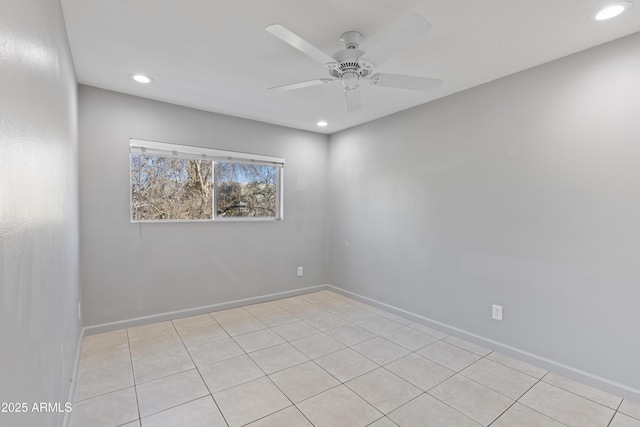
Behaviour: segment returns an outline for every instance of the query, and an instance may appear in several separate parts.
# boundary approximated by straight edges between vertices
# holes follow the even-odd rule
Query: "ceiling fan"
[[[371,49],[365,52],[358,48],[363,38],[362,33],[355,31],[349,31],[342,34],[341,39],[345,47],[341,50],[330,56],[280,24],[268,25],[265,30],[324,65],[328,70],[331,78],[323,78],[279,86],[270,88],[270,90],[284,91],[337,82],[342,82],[344,91],[346,111],[351,112],[361,108],[360,83],[363,79],[376,86],[424,91],[433,91],[442,84],[442,80],[438,79],[386,73],[374,73],[375,69],[384,61],[404,45],[416,39],[430,30],[431,26],[427,20],[416,14],[411,14],[408,18],[388,34]]]

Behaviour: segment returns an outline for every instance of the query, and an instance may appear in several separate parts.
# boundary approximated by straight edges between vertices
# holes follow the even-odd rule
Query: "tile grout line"
[[[544,381],[544,377],[553,372],[547,372],[540,380],[541,382],[569,393],[605,408],[617,412],[617,410],[583,395],[560,386],[546,381]],[[587,385],[579,382],[577,382],[579,385],[589,387],[591,387]],[[621,402],[617,405],[618,409],[624,399],[625,398],[621,398]],[[572,381],[574,381],[567,377],[563,377]],[[601,390],[593,388],[596,390],[602,392]],[[619,397],[612,394],[612,396]]]
[[[514,400],[512,404],[498,415],[495,419],[488,424],[488,427],[492,425],[497,421],[508,411],[514,406],[518,403],[522,405],[519,401],[523,396],[537,384],[541,381],[541,377],[523,393],[522,393],[520,397]],[[498,393],[497,391],[490,388],[492,390]],[[469,378],[472,382],[474,380],[470,378]],[[546,416],[548,416],[545,414],[541,414]],[[535,409],[531,408],[529,408],[533,410]],[[559,421],[554,419],[554,420],[559,422]],[[552,419],[554,418],[548,417]],[[467,378],[466,375],[465,378]],[[490,360],[492,359],[487,359]],[[563,424],[565,423],[560,423]]]
[[[136,401],[136,407],[138,415],[139,424],[142,425],[142,418],[140,413],[140,409],[136,381],[133,365],[133,359],[131,351],[131,347],[129,339],[129,332],[127,327],[125,331],[127,338],[127,346],[129,350],[129,357],[131,365],[131,372],[133,381],[134,393]]]
[[[457,412],[476,423],[481,424],[481,422],[463,413],[446,402],[433,395],[429,392],[450,379],[457,375],[461,375],[460,373],[465,369],[481,360],[485,358],[488,354],[481,357],[474,362],[466,366],[458,371],[455,371],[442,365],[439,365],[454,372],[454,374],[447,378],[441,381],[426,391],[424,393],[444,404],[450,408]],[[512,406],[515,404],[515,400],[511,405],[490,423],[487,425],[490,425],[505,412]],[[488,387],[469,379],[470,380],[480,385],[488,388],[491,390],[493,390]],[[428,358],[427,359],[437,364],[439,363]],[[443,342],[446,337],[439,340]],[[447,342],[447,344],[454,345],[452,344]],[[422,348],[429,347],[426,346]],[[467,351],[469,350],[461,349]]]
[[[272,385],[278,389],[278,390],[291,404],[294,407],[306,418],[306,415],[299,410],[295,404],[274,381],[269,376],[264,370],[250,355],[250,354],[245,351],[243,347],[238,344],[241,349],[243,350],[244,354],[245,355],[261,370],[264,375],[263,377],[268,379]],[[265,415],[265,416],[252,420],[247,423],[243,424],[243,426],[245,426],[252,423],[265,418],[281,411],[288,408],[289,407],[287,407]],[[239,385],[246,384],[249,382],[254,381],[256,380],[254,379],[241,384]],[[279,336],[275,331],[271,331],[274,333]],[[294,367],[300,365],[298,364],[295,365],[291,367]],[[232,386],[234,387],[227,388],[227,390],[232,388],[237,386]],[[289,342],[285,340],[285,343],[289,344]],[[271,348],[276,346],[270,346],[272,347],[268,347],[266,348]],[[271,330],[271,328],[267,327],[267,329]],[[289,369],[290,368],[286,368],[282,370]],[[310,420],[308,421],[313,425]],[[283,340],[285,339],[281,337]],[[277,371],[275,372],[279,372],[281,371]]]
[[[177,334],[194,366],[194,367],[208,392],[209,392],[208,396],[211,396],[211,398],[227,426],[230,426],[226,418],[222,412],[209,387],[201,373],[199,368],[197,364],[196,364],[183,339],[172,320],[171,321],[172,325]],[[215,323],[219,325],[216,319],[208,313],[213,319]],[[201,397],[189,401],[191,402],[203,398]],[[142,418],[140,418],[141,424],[142,422]],[[181,405],[189,402],[179,404]],[[172,408],[168,408],[164,410],[171,409]],[[173,407],[180,406],[177,405]]]
[[[177,372],[170,374],[161,376],[157,378],[140,383],[140,385],[149,383],[150,382],[165,378],[192,370],[196,370],[198,373],[209,393],[208,395],[197,397],[193,399],[168,407],[156,412],[146,415],[145,418],[154,415],[203,398],[211,394],[212,399],[217,407],[217,403],[213,397],[196,364],[183,341],[172,320],[169,320],[176,332],[185,350],[189,356],[194,366],[193,368],[188,369]],[[136,390],[136,400],[137,398],[137,385],[135,382],[135,374],[134,376],[134,386]],[[139,411],[139,404],[138,406],[139,418],[140,422],[142,422],[142,417]],[[155,356],[149,356],[144,358],[140,358],[139,360],[153,357]],[[169,334],[163,334],[157,336],[167,335]],[[225,421],[226,424],[226,418]]]
[[[281,409],[272,413],[267,414],[264,416],[257,419],[253,420],[248,423],[244,424],[245,425],[252,423],[270,416],[281,411],[286,409],[290,407],[294,407],[299,412],[306,418],[313,427],[313,423],[308,418],[298,407],[296,403],[294,403],[270,376],[270,374],[267,374],[261,366],[251,357],[250,353],[247,353],[243,347],[232,337],[231,337],[239,346],[247,357],[261,370],[264,375],[262,378],[267,378],[273,386],[277,388],[282,394],[292,404],[286,408]],[[283,339],[285,344],[288,344],[295,349],[308,358],[308,360],[280,370],[276,371],[271,374],[274,374],[298,366],[304,363],[311,362],[315,363],[319,367],[324,370],[321,366],[318,365],[315,361],[299,350],[293,345],[292,345],[290,341],[280,335],[275,331],[273,331],[273,328],[265,325],[267,330],[271,331],[282,339]],[[246,384],[252,381],[256,380],[250,380],[233,386],[224,390],[228,390],[232,388],[236,387],[240,385]],[[300,321],[304,321],[305,320],[299,318],[292,313],[287,310],[283,308],[286,312],[290,314]],[[264,349],[272,348],[278,345],[281,345],[282,343],[267,347],[263,349],[255,350],[257,351],[266,350]],[[305,321],[305,324],[307,324],[313,327],[314,326]],[[343,383],[341,383],[336,386],[331,388],[335,388]],[[318,330],[322,333],[324,331]],[[315,395],[321,394],[322,392]],[[306,398],[302,401],[307,400]],[[280,326],[279,324],[275,326]],[[228,358],[224,360],[229,360]],[[326,372],[330,375],[332,374]],[[224,391],[223,389],[219,391]],[[241,334],[236,336],[243,335]],[[308,397],[310,398],[314,396]],[[226,423],[226,417],[225,420]],[[292,322],[287,322],[290,323]],[[252,331],[255,332],[257,331]],[[250,333],[252,332],[247,332]],[[216,363],[218,362],[213,362]],[[327,391],[329,390],[324,390]],[[215,402],[215,397],[214,400]]]
[[[465,378],[491,390],[507,398],[516,402],[530,390],[539,382],[543,379],[539,378],[536,378],[505,365],[488,358],[486,357],[493,353],[492,351],[459,371],[457,373]],[[487,360],[491,362],[495,363],[505,368],[533,379],[537,381],[525,390],[519,397],[515,399],[492,387],[488,385],[482,383],[462,373],[469,368],[482,360]]]
[[[362,399],[368,404],[382,414],[382,417],[372,422],[374,423],[381,419],[386,417],[387,415],[375,406],[363,396],[356,391],[350,388],[347,383],[379,369],[383,369],[393,375],[417,388],[421,393],[416,398],[418,397],[425,393],[420,388],[394,373],[385,368],[384,366],[415,352],[389,340],[382,335],[374,331],[364,328],[363,329],[375,334],[375,336],[366,340],[354,344],[349,346],[344,343],[337,340],[339,342],[343,345],[345,345],[345,348],[320,356],[318,358],[327,356],[346,349],[350,349],[371,362],[378,366],[375,368],[350,379],[345,382],[343,382],[336,378],[339,382],[339,384],[315,395],[309,397],[301,402],[340,386],[343,385]],[[399,346],[409,351],[410,353],[399,357],[383,365],[371,359],[366,355],[359,352],[353,348],[354,346],[378,338],[386,339],[394,344]],[[334,378],[334,376],[315,361],[315,359],[310,360]],[[320,332],[335,340],[337,339],[330,336],[326,333],[331,330],[341,328],[339,327]],[[345,320],[351,324],[362,328],[362,326],[343,318]],[[386,333],[389,333],[402,328],[402,324],[400,327]],[[397,408],[393,408],[395,410],[405,405],[401,405]],[[411,401],[415,399],[415,398],[410,400]]]
[[[424,333],[422,334],[433,337],[436,341],[419,348],[420,349],[414,350],[408,349],[400,344],[394,342],[390,340],[389,341],[397,345],[410,351],[410,354],[416,354],[417,356],[424,357],[416,352],[440,341],[441,341],[460,349],[480,357],[475,361],[461,369],[457,371],[452,370],[449,368],[440,364],[436,361],[426,358],[424,358],[443,367],[455,373],[453,375],[441,381],[426,391],[422,391],[419,387],[416,387],[422,392],[419,395],[400,406],[389,412],[390,413],[404,406],[410,402],[418,398],[424,394],[427,394],[431,397],[441,402],[462,415],[476,422],[478,422],[470,417],[437,398],[436,396],[431,395],[428,391],[433,389],[446,381],[456,375],[461,375],[473,382],[489,389],[513,401],[510,405],[493,420],[489,425],[492,424],[518,401],[518,399],[513,399],[482,384],[478,383],[472,379],[464,376],[461,372],[479,361],[484,359],[493,352],[491,351],[483,355],[475,353],[467,349],[445,340],[448,337],[438,338]],[[379,367],[386,370],[386,371],[411,384],[411,383],[399,376],[393,372],[388,370],[385,366],[404,357],[408,356],[408,354],[391,361],[388,363],[383,365],[379,365]],[[353,346],[348,347],[349,348],[371,361],[377,364],[378,363],[370,359],[365,355],[352,348]],[[377,337],[372,338],[369,340],[362,341],[364,342],[372,340],[378,337],[381,337],[385,339],[384,335],[378,333],[374,331],[370,331],[377,334]],[[402,326],[391,331],[388,331],[387,334],[395,331],[400,329],[404,327],[409,327],[411,326],[399,324]],[[362,376],[367,374],[373,371],[369,371],[357,377],[348,380],[351,381]],[[354,391],[359,396],[368,403],[375,408],[368,400]],[[516,372],[520,372],[506,366],[504,367],[515,371]],[[347,387],[351,390],[346,383],[342,383]],[[534,385],[541,380],[539,378]],[[383,414],[383,418],[389,414]],[[532,385],[527,391],[534,386]],[[394,321],[387,318],[387,320]],[[505,365],[499,364],[503,367]],[[416,386],[415,383],[411,385]],[[417,332],[421,333],[423,332],[418,331]],[[526,394],[526,390],[524,394],[522,395]]]
[[[360,397],[364,401],[381,414],[383,416],[373,421],[375,422],[387,416],[381,411],[364,398],[354,391],[344,382],[338,379],[316,362],[316,360],[309,358],[308,361],[313,363],[333,378],[335,378],[338,382],[338,384],[328,389],[321,392],[317,393],[302,400],[297,403],[301,403],[307,400],[338,387],[343,386]],[[269,375],[265,374],[274,384],[289,400],[296,409],[313,425],[313,424],[304,413],[284,392],[273,380]],[[358,354],[360,354],[355,350],[343,343],[337,340],[341,344],[346,346],[345,348],[337,350],[331,353],[325,354],[327,355],[318,356],[318,358],[327,356],[346,349],[350,349]],[[321,333],[335,340],[335,338],[327,334],[327,330],[328,331],[342,327],[342,326],[335,328],[331,328],[326,330],[322,330],[317,328]],[[375,370],[382,367],[382,366],[366,357],[367,356],[361,355],[373,363],[379,367],[374,369]],[[355,323],[334,314],[332,314],[352,325]],[[351,381],[357,378],[367,374],[373,371],[367,371],[367,372],[355,377],[348,380]],[[281,372],[287,369],[301,365],[298,364],[273,373]],[[374,331],[370,331],[377,335],[370,339],[372,339],[382,336]],[[290,341],[283,337],[280,337],[286,340],[284,341],[291,345],[295,348]],[[328,312],[330,312],[322,307],[318,307]],[[308,324],[313,327],[315,327],[307,322],[304,323]],[[305,319],[299,319],[303,321]],[[274,330],[273,332],[277,334]],[[364,342],[368,340],[362,341]],[[266,415],[268,416],[272,414]]]
[[[540,378],[521,396],[516,401],[516,403],[518,403],[546,417],[555,421],[560,424],[567,426],[567,424],[559,420],[548,414],[542,412],[525,404],[525,403],[521,402],[521,399],[531,390],[537,385],[544,381],[543,380],[544,376],[548,375],[546,374]],[[549,384],[547,383],[545,382],[545,384]]]
[[[611,419],[607,425],[607,427],[610,427],[617,414],[620,413],[619,410],[624,400],[625,399],[622,399],[615,410],[614,409],[614,414],[613,414]],[[623,415],[625,415],[624,413]]]
[[[327,332],[333,330],[340,328],[341,326],[325,330],[320,330],[320,332],[332,339],[336,340],[346,347],[340,349],[322,356],[318,356],[318,358],[327,356],[338,352],[343,350],[348,349],[355,352],[359,355],[363,357],[376,365],[378,367],[350,379],[346,382],[352,381],[365,375],[369,374],[369,373],[381,368],[402,380],[407,381],[384,367],[386,365],[407,356],[409,354],[416,352],[399,344],[387,339],[381,334],[375,331],[366,328],[356,323],[363,320],[367,320],[369,318],[362,319],[355,321],[351,321],[333,313],[333,314],[349,323],[347,325],[354,325],[362,328],[367,331],[371,332],[375,334],[375,336],[363,341],[354,344],[350,346],[344,343],[329,335]],[[384,365],[382,365],[371,359],[367,356],[359,352],[353,348],[356,345],[372,340],[378,338],[382,338],[409,351],[409,353],[391,361]],[[371,424],[376,422],[382,419],[387,417],[387,415],[375,406],[364,397],[359,394],[355,391],[350,388],[345,382],[343,382],[336,378],[339,384],[315,395],[307,398],[297,403],[301,403],[318,395],[338,387],[341,385],[345,386],[347,389],[354,393],[373,408],[379,412],[383,416],[375,420]],[[375,312],[371,317],[375,316],[379,316],[386,319],[399,325],[400,326],[392,330],[386,332],[387,334],[406,327],[410,327],[407,325],[403,325],[385,317]],[[315,358],[310,360],[334,378],[335,377],[320,365],[316,362]],[[416,398],[422,395],[425,394],[419,387],[416,387],[421,392]],[[388,413],[390,413],[405,405],[403,404],[393,410]],[[418,331],[415,332],[421,333],[427,336],[431,336]],[[435,337],[432,337],[438,341],[442,340]],[[407,383],[408,383],[415,387],[415,384],[411,384],[408,380]],[[329,312],[329,310],[319,307],[325,310]],[[424,346],[419,349],[425,348]],[[411,401],[415,399],[415,398],[410,400]],[[296,407],[298,406],[294,404]]]

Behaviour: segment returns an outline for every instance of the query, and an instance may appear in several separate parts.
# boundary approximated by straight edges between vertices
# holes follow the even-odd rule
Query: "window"
[[[277,209],[277,190],[278,168],[274,166],[223,162],[217,162],[215,168],[216,215],[220,217],[275,217]]]
[[[130,144],[130,201],[132,222],[157,221],[265,220],[282,219],[282,187],[284,159],[273,157],[131,139]]]

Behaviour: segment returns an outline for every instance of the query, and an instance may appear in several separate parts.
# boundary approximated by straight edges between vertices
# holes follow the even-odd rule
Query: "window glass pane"
[[[277,217],[277,201],[278,166],[273,166],[224,162],[216,163],[215,171],[216,199],[216,213],[218,217]]]
[[[212,162],[207,160],[197,160],[130,153],[131,184],[131,204],[132,220],[193,220],[212,219]]]

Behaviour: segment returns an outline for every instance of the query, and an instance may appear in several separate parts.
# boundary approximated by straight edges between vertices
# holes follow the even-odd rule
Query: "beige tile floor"
[[[71,427],[111,426],[146,427],[174,426],[331,427],[451,426],[538,427],[551,426],[640,427],[640,405],[575,382],[544,370],[328,291],[323,291],[290,298],[89,336],[84,339],[71,421]]]

